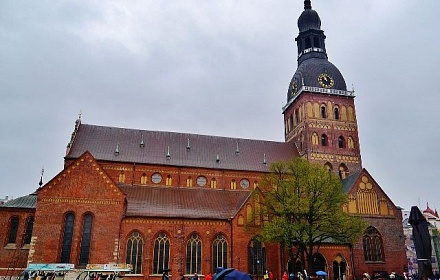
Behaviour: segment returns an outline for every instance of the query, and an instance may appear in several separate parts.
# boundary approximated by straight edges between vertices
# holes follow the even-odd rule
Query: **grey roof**
[[[159,131],[152,131],[80,124],[71,144],[66,159],[74,159],[80,157],[85,151],[89,151],[96,160],[138,163],[222,169],[266,172],[271,162],[288,160],[298,156],[298,152],[294,144],[290,143],[215,136]],[[141,147],[141,141],[145,144]]]
[[[358,179],[361,172],[362,171],[357,171],[353,173],[353,174],[342,180],[343,189],[344,193],[347,193],[351,188],[357,179]]]
[[[251,194],[251,192],[245,191],[235,191],[205,188],[165,187],[137,186],[120,186],[120,188],[127,196],[127,203],[126,216],[151,217],[176,218],[207,219],[222,219],[226,220],[234,217],[239,210]]]
[[[0,209],[1,207],[8,208],[23,208],[34,209],[36,208],[37,198],[36,194],[31,194],[29,195],[10,200],[5,203],[6,204],[0,205]]]
[[[347,89],[345,80],[343,76],[337,67],[325,58],[310,57],[301,62],[296,71],[290,83],[289,90],[292,89],[292,84],[296,81],[299,89],[302,86],[321,87],[318,82],[318,78],[320,74],[325,73],[329,74],[334,80],[334,85],[330,89],[342,90],[346,91]],[[291,94],[291,92],[288,93]]]

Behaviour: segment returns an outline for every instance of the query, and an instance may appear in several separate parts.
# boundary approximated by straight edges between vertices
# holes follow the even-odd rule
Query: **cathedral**
[[[351,214],[362,216],[369,225],[355,244],[324,244],[314,256],[314,271],[323,270],[329,279],[361,279],[363,273],[374,274],[392,271],[400,275],[407,269],[403,233],[401,209],[395,205],[362,164],[353,91],[348,90],[342,72],[328,60],[320,16],[312,7],[310,0],[305,0],[303,11],[298,18],[297,53],[297,68],[288,86],[286,102],[283,106],[285,141],[280,142],[161,131],[124,128],[83,123],[80,116],[76,121],[64,158],[64,166],[56,176],[29,195],[11,200],[0,206],[0,237],[3,241],[0,251],[0,275],[23,270],[30,263],[72,263],[77,268],[100,263],[127,263],[133,265],[133,271],[125,277],[136,279],[161,279],[162,270],[169,269],[172,277],[189,276],[196,273],[202,278],[219,267],[233,267],[261,279],[267,269],[279,280],[284,270],[295,273],[305,266],[297,259],[285,259],[278,244],[264,244],[254,237],[263,219],[253,218],[257,206],[252,195],[273,162],[300,157],[321,165],[338,174],[349,199],[343,210]]]

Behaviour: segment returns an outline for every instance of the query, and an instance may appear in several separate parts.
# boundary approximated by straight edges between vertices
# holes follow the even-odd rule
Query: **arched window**
[[[261,242],[255,239],[254,239],[249,243],[248,248],[248,261],[249,273],[252,275],[264,275],[263,271],[267,270],[266,269],[266,249]]]
[[[348,173],[348,169],[346,165],[344,164],[340,164],[338,170],[339,175],[340,179],[345,179],[347,177]]]
[[[218,234],[213,242],[212,248],[213,256],[212,261],[213,259],[212,268],[212,272],[213,270],[214,272],[217,267],[228,267],[227,263],[228,257],[228,248],[227,241],[223,235],[219,233],[219,236]]]
[[[148,178],[146,174],[144,172],[141,177],[141,184],[147,184],[147,179],[148,181],[147,177]]]
[[[192,187],[192,177],[188,177],[186,181],[186,186],[188,187]]]
[[[216,187],[217,183],[216,185],[217,182],[215,178],[212,178],[210,183],[211,187],[212,188],[216,188],[217,186]]]
[[[294,112],[296,124],[298,124],[300,121],[299,110],[297,109],[296,108]]]
[[[352,137],[350,135],[347,140],[347,144],[348,148],[354,148],[354,141]]]
[[[60,257],[60,262],[63,263],[68,263],[70,262],[70,258],[72,245],[73,234],[74,228],[74,223],[75,217],[73,213],[67,213],[65,216],[63,236],[61,252]]]
[[[169,268],[170,242],[168,237],[164,233],[160,233],[158,237],[156,239],[154,243],[153,260],[153,274],[161,274],[164,268]]]
[[[332,171],[333,169],[332,165],[330,164],[332,163],[326,162],[324,165],[324,166],[328,171]]]
[[[321,105],[321,118],[327,118],[326,106],[325,105]]]
[[[338,148],[344,148],[345,146],[345,140],[343,136],[339,136],[338,139]]]
[[[166,186],[171,186],[172,184],[172,179],[171,175],[167,175],[166,182]]]
[[[19,223],[19,217],[15,216],[10,219],[10,226],[9,230],[8,243],[10,243],[15,244],[16,242],[17,235]]]
[[[237,184],[235,179],[232,179],[230,183],[230,189],[231,189],[235,190],[236,188],[236,186]]]
[[[335,120],[339,120],[340,118],[339,109],[340,108],[336,107],[334,109],[334,118]]]
[[[186,262],[186,274],[193,274],[195,273],[200,274],[201,272],[201,268],[202,246],[202,241],[198,235],[194,233],[188,241],[187,243]]]
[[[129,239],[127,240],[126,257],[126,263],[132,265],[133,269],[131,273],[136,274],[141,274],[142,272],[142,262],[143,246],[143,242],[142,238],[139,233],[140,232],[133,232]]]
[[[119,175],[118,182],[121,183],[125,183],[125,176],[124,172],[121,172]]]
[[[89,259],[91,243],[92,230],[93,218],[92,214],[85,214],[83,220],[83,224],[80,249],[79,261],[79,265],[81,266],[85,266],[89,263]]]
[[[26,244],[30,244],[32,236],[33,227],[34,221],[34,217],[32,216],[30,217],[28,217],[26,221],[25,235],[23,240],[23,244],[22,245]]]
[[[312,144],[314,145],[318,145],[319,143],[319,139],[318,134],[314,132],[312,135]]]
[[[326,134],[322,134],[321,137],[321,146],[328,146],[328,138]]]
[[[365,231],[363,237],[363,241],[364,257],[365,261],[376,262],[383,262],[384,260],[383,249],[383,244],[381,236],[377,229],[373,227],[368,227]]]

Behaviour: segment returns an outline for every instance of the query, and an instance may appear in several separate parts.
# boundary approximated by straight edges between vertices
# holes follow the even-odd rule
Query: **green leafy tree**
[[[358,216],[351,215],[343,211],[343,205],[348,202],[348,196],[344,193],[341,181],[337,175],[323,167],[309,162],[301,158],[297,158],[291,161],[271,164],[270,172],[259,187],[261,192],[256,199],[260,204],[262,213],[266,219],[262,226],[260,234],[262,241],[279,243],[284,248],[288,248],[292,258],[294,249],[304,264],[306,262],[308,270],[311,270],[313,262],[313,254],[319,252],[321,245],[325,243],[335,243],[344,244],[351,243],[359,239],[366,226],[365,222]]]

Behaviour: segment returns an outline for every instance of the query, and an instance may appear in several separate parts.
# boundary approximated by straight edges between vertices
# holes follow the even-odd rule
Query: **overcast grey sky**
[[[195,1],[190,0],[146,1],[30,1],[2,0],[0,4],[0,165],[0,197],[10,196],[16,197],[32,193],[37,187],[43,165],[45,183],[62,170],[65,149],[80,109],[83,123],[110,126],[283,141],[282,107],[285,103],[287,88],[297,66],[295,38],[298,34],[297,19],[303,9],[303,0],[217,0]],[[349,88],[354,84],[363,165],[398,206],[408,209],[413,205],[440,209],[439,152],[440,125],[436,114],[440,106],[440,71],[439,0],[312,0],[312,6],[321,17],[329,60],[340,69]]]

